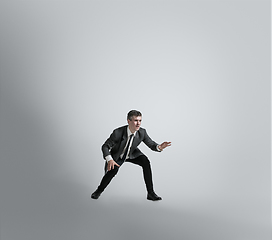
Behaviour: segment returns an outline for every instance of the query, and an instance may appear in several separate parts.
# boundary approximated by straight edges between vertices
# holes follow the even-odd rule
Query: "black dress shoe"
[[[147,195],[147,199],[150,200],[155,201],[162,200],[162,198],[158,196],[157,196],[155,192],[149,192]]]
[[[96,199],[98,199],[101,194],[101,191],[97,190],[95,192],[91,194],[91,198]]]

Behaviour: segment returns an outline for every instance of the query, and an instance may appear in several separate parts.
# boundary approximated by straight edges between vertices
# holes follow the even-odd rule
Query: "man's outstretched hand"
[[[158,147],[161,151],[165,148],[169,146],[171,146],[171,142],[163,142],[163,143],[158,146]]]
[[[107,169],[109,172],[112,168],[113,170],[115,165],[119,167],[121,166],[117,164],[114,160],[110,160],[109,162],[108,160]]]

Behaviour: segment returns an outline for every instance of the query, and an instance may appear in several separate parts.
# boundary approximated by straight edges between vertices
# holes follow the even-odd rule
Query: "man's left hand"
[[[164,142],[158,146],[161,151],[165,148],[169,146],[171,146],[171,142]]]

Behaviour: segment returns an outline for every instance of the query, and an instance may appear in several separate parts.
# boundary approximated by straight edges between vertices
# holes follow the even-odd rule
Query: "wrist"
[[[111,155],[109,155],[105,157],[106,161],[108,162],[113,159]]]

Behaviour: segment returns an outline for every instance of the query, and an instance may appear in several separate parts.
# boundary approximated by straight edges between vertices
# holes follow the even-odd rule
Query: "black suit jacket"
[[[117,161],[121,154],[126,144],[128,138],[127,133],[127,129],[128,125],[125,125],[114,130],[110,136],[105,142],[102,146],[103,157],[105,158],[106,156],[111,155],[114,161]],[[145,129],[144,128],[140,128],[136,133],[129,153],[129,159],[133,159],[141,155],[145,155],[136,147],[143,141],[150,149],[154,151],[158,151],[157,146],[158,144],[149,137]]]

